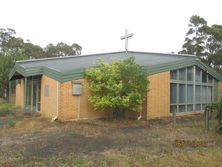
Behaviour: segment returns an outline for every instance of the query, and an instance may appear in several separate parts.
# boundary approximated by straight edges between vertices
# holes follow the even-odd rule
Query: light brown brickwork
[[[93,108],[88,101],[89,91],[89,89],[87,81],[85,79],[81,79],[79,80],[78,80],[62,83],[60,87],[60,105],[59,110],[60,108],[59,118],[62,120],[78,119],[97,118],[105,116],[109,114],[102,112],[94,111]],[[83,86],[83,91],[81,96],[73,96],[72,93],[72,83],[74,82],[81,82]]]
[[[70,82],[65,82],[60,85],[59,93],[60,95],[59,111],[59,119],[66,120],[74,119],[76,118],[77,104],[76,97],[75,99],[72,95],[72,83]]]
[[[148,78],[150,82],[148,95],[147,96],[147,119],[159,117],[169,116],[170,114],[170,72],[162,72],[164,73],[160,73],[149,76]]]
[[[41,108],[40,112],[42,116],[50,118],[57,116],[58,110],[59,95],[57,91],[60,85],[60,83],[55,80],[52,79],[48,77],[43,75],[41,81]],[[45,89],[47,85],[48,87],[48,97],[45,93]]]
[[[20,81],[16,84],[16,92],[15,101],[15,105],[23,108],[24,106],[24,80],[20,79],[22,80],[18,80]]]

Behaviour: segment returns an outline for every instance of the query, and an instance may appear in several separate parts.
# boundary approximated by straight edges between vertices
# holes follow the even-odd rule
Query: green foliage
[[[0,101],[0,117],[3,117],[11,114],[12,112],[12,105],[3,101]]]
[[[217,133],[222,134],[222,98],[220,97],[217,103],[208,104],[206,107],[206,109],[208,109],[211,113],[211,115],[213,111],[216,111],[217,112],[216,117],[218,121],[218,125],[216,129]]]
[[[11,127],[15,127],[16,123],[14,120],[10,120],[8,123],[8,127],[13,128]]]
[[[9,80],[8,76],[15,63],[15,61],[23,59],[27,58],[26,57],[20,54],[9,53],[9,52],[4,56],[0,56],[0,97],[6,98],[6,96],[8,93],[8,86]]]
[[[149,82],[147,79],[147,74],[143,72],[141,66],[135,63],[135,58],[131,57],[122,61],[115,61],[110,64],[105,63],[104,61],[100,61],[99,66],[94,68],[86,69],[85,74],[86,79],[89,81],[89,86],[91,94],[90,95],[89,100],[97,110],[108,111],[110,110],[116,112],[134,111],[137,112],[142,110],[142,104],[146,94],[148,90],[148,86]]]
[[[77,44],[73,43],[72,45],[68,45],[65,43],[61,42],[54,46],[55,45],[51,44],[47,45],[45,49],[44,48],[45,52],[45,57],[49,57],[62,56],[77,55],[80,55],[81,53],[82,47]]]
[[[222,125],[222,100],[220,99],[217,104],[217,118],[220,125]]]
[[[221,67],[222,61],[222,25],[215,25],[209,26],[207,25],[207,21],[199,16],[193,15],[190,19],[189,29],[186,35],[185,42],[183,45],[183,50],[178,53],[187,54],[192,54],[197,56],[205,63],[211,66],[217,70],[222,71]]]

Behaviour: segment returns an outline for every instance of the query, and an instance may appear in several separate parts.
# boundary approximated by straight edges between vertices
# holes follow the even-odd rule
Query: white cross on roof
[[[128,38],[132,37],[134,34],[132,33],[128,34],[128,30],[126,28],[125,31],[125,35],[119,38],[122,40],[125,39],[125,48],[127,54],[128,48]]]

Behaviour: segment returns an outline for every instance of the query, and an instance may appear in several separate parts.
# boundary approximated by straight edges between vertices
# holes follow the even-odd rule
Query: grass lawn
[[[214,128],[217,124],[216,120],[212,121],[210,133],[204,130],[204,123],[202,115],[184,117],[177,119],[178,123],[175,129],[172,125],[172,119],[168,119],[144,121],[135,121],[131,120],[126,121],[108,120],[93,120],[61,123],[57,122],[52,123],[48,120],[38,117],[26,117],[16,120],[15,127],[0,127],[0,166],[47,166],[58,167],[79,166],[133,166],[149,166],[153,167],[160,166],[183,166],[187,167],[192,166],[221,166],[222,162],[222,136],[215,133]],[[179,147],[175,146],[175,140],[184,140],[203,141],[208,142],[206,146],[196,146],[184,145],[184,147]]]

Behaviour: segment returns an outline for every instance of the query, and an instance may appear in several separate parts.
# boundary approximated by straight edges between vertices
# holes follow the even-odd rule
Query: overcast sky
[[[16,30],[17,35],[43,47],[50,43],[64,42],[68,44],[77,43],[83,47],[83,54],[119,51],[124,50],[124,42],[119,39],[124,33],[126,27],[128,31],[135,34],[129,41],[129,50],[136,51],[159,52],[167,53],[172,51],[177,52],[181,49],[188,27],[189,20],[192,15],[199,15],[207,20],[209,25],[214,24],[222,24],[222,14],[221,10],[222,0],[0,0],[0,28],[12,28]]]

